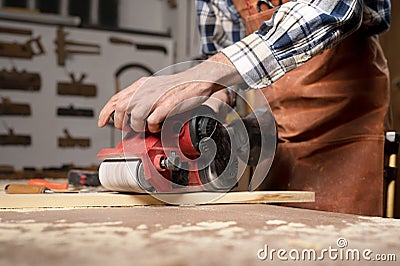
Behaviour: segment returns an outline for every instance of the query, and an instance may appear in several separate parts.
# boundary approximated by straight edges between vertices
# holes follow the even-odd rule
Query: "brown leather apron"
[[[364,34],[359,30],[334,47],[314,57],[305,64],[290,72],[269,87],[262,90],[268,100],[277,123],[279,142],[273,164],[267,178],[260,189],[267,190],[300,190],[315,191],[316,203],[286,204],[291,206],[337,212],[383,216],[383,188],[384,140],[385,122],[388,112],[389,99],[388,70],[385,58],[377,40]],[[257,1],[233,0],[235,5],[245,22],[248,34],[256,31],[262,22],[270,18],[275,8],[258,13],[255,7]]]

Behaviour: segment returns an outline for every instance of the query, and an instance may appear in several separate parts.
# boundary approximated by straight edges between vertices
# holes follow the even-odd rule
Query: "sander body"
[[[202,115],[193,116],[193,111],[179,114],[165,120],[160,133],[140,132],[129,131],[115,148],[106,148],[100,151],[97,156],[102,162],[99,169],[99,176],[101,184],[106,188],[113,191],[144,193],[142,192],[159,193],[201,191],[225,191],[229,190],[237,185],[238,160],[236,155],[232,153],[230,138],[226,128],[215,119],[212,111],[206,107],[200,113]]]

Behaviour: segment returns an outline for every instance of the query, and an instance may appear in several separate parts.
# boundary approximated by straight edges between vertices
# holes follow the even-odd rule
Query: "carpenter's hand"
[[[103,128],[108,122],[113,111],[114,113],[114,124],[116,128],[124,130],[132,129],[139,132],[147,130],[153,132],[157,132],[161,130],[161,125],[165,118],[170,115],[183,112],[201,104],[209,98],[209,96],[223,88],[243,81],[238,73],[227,58],[223,54],[218,54],[209,60],[199,65],[180,73],[172,75],[149,77],[142,78],[135,82],[130,86],[113,96],[105,105],[99,115],[98,126]],[[216,94],[217,99],[223,97],[221,94]],[[130,114],[130,121],[128,121],[128,114]]]
[[[183,112],[201,104],[203,102],[208,99],[209,95],[213,93],[214,84],[207,82],[190,81],[183,79],[179,73],[178,75],[162,76],[141,78],[130,86],[113,96],[106,104],[103,108],[99,117],[98,126],[103,127],[108,123],[111,113],[114,112],[114,124],[116,128],[129,131],[129,127],[136,131],[140,132],[148,129],[150,132],[159,132],[161,124],[168,115],[171,115],[170,112],[177,113]],[[127,114],[131,114],[129,122]]]

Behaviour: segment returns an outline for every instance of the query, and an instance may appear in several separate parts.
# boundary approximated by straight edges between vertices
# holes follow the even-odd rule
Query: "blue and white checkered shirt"
[[[220,51],[229,58],[249,86],[253,88],[261,88],[269,85],[277,80],[289,71],[301,65],[318,53],[337,44],[347,36],[362,27],[368,35],[378,34],[388,29],[390,24],[390,0],[294,0],[280,6],[269,21],[265,21],[256,32],[246,36],[245,27],[239,14],[231,0],[197,0],[197,6],[198,22],[201,39],[203,55],[210,56]]]

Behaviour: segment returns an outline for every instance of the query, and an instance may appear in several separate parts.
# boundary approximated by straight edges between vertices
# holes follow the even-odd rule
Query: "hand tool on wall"
[[[60,95],[69,95],[80,96],[91,97],[95,97],[97,93],[97,88],[95,84],[84,84],[83,82],[84,78],[85,80],[86,74],[82,73],[80,78],[79,79],[79,80],[76,79],[74,74],[72,73],[70,74],[71,82],[58,82],[57,85],[57,94]]]
[[[63,164],[60,166],[54,166],[44,167],[42,168],[42,172],[43,172],[45,176],[52,176],[56,174],[57,173],[61,173],[63,174],[63,178],[66,178],[67,176],[67,172],[75,166],[72,164]]]
[[[93,117],[94,115],[94,113],[92,109],[76,108],[72,105],[68,106],[70,107],[61,107],[57,108],[57,115],[60,116],[64,116],[83,117]]]
[[[57,57],[57,61],[58,65],[65,66],[65,61],[68,55],[77,54],[96,55],[100,55],[100,45],[92,43],[80,42],[71,40],[67,40],[66,37],[69,33],[64,31],[62,27],[57,28],[57,35],[55,40]],[[76,49],[76,47],[80,47],[80,49]]]
[[[110,43],[114,44],[118,44],[135,46],[137,50],[142,50],[157,51],[161,52],[165,54],[168,54],[168,52],[165,46],[159,45],[149,44],[139,43],[123,38],[111,36],[109,39]]]
[[[26,70],[18,71],[14,68],[10,71],[4,69],[0,71],[0,89],[7,90],[12,90],[35,91],[39,91],[41,86],[41,78],[39,73],[27,72]]]
[[[19,170],[15,170],[14,166],[10,165],[0,165],[0,180],[11,180],[24,179],[38,177],[36,171],[28,171],[22,170],[24,171]]]
[[[69,171],[73,169],[78,169],[90,171],[95,171],[98,169],[98,165],[85,166],[79,166],[69,163],[65,164],[62,164],[62,166],[57,166],[45,167],[41,169],[44,171],[63,171],[61,172]]]
[[[65,137],[59,137],[58,140],[58,146],[61,147],[82,147],[82,148],[86,147],[90,147],[90,139],[88,138],[77,138],[71,137],[68,130],[66,129],[64,129]]]
[[[12,34],[23,35],[32,35],[32,30],[21,28],[15,28],[0,26],[0,33]]]
[[[13,166],[9,165],[0,165],[0,173],[9,174],[14,173],[15,171]]]
[[[21,145],[26,146],[31,145],[31,137],[28,135],[18,135],[14,134],[14,130],[11,128],[9,128],[9,130],[8,134],[5,135],[3,134],[0,135],[0,145]]]
[[[175,0],[169,0],[167,1],[169,8],[174,9],[176,9],[178,5],[177,6],[177,1]]]
[[[19,103],[14,103],[7,97],[2,97],[2,101],[0,104],[0,115],[10,115],[23,116],[27,116],[31,115],[31,111],[30,106],[29,104]]]
[[[9,42],[0,41],[0,56],[6,57],[25,58],[30,59],[34,56],[40,55],[45,53],[45,51],[40,41],[40,36],[38,37],[29,39],[25,43]]]

